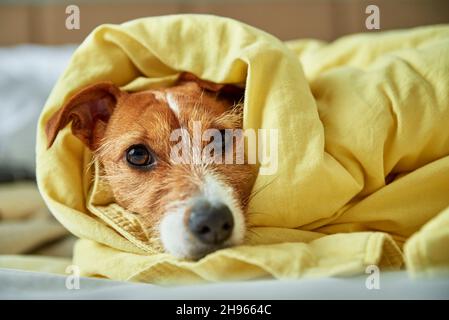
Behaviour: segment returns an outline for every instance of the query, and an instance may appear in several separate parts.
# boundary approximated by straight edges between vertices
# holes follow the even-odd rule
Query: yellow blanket
[[[409,272],[432,275],[449,271],[449,57],[449,26],[435,26],[402,31],[349,36],[330,44],[309,40],[285,43],[264,32],[230,19],[211,16],[180,15],[140,19],[120,25],[104,25],[97,28],[78,49],[48,99],[39,121],[37,149],[38,184],[47,204],[60,222],[81,239],[75,247],[74,260],[84,275],[163,284],[248,279],[272,276],[276,278],[351,275],[365,272],[367,265],[398,269],[405,263]],[[244,128],[276,128],[279,133],[279,165],[275,176],[258,176],[255,187],[260,190],[249,205],[249,230],[245,245],[216,252],[197,262],[182,261],[157,251],[145,236],[134,217],[114,203],[106,186],[98,181],[95,168],[90,168],[91,152],[66,128],[61,132],[52,148],[47,151],[44,124],[72,93],[82,86],[103,80],[110,80],[128,90],[139,90],[170,81],[183,70],[217,83],[245,83]]]

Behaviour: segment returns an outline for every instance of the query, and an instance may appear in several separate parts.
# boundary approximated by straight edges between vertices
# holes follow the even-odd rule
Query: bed
[[[296,280],[279,280],[267,279],[170,287],[164,287],[148,284],[114,281],[105,279],[81,277],[79,290],[67,288],[66,283],[68,275],[66,267],[70,264],[74,238],[52,217],[39,197],[34,182],[34,160],[35,126],[38,116],[50,90],[65,66],[75,47],[71,46],[48,47],[26,45],[0,49],[0,95],[1,99],[0,118],[0,168],[2,183],[0,189],[0,237],[3,241],[0,245],[0,299],[449,299],[449,277],[430,280],[411,279],[406,271],[382,272],[379,279],[379,288],[369,288],[367,281],[369,274],[353,277],[337,277]],[[46,268],[46,262],[51,260],[53,268]],[[36,237],[23,237],[23,234],[36,234]]]
[[[449,279],[435,280],[411,280],[404,271],[398,272],[388,272],[381,275],[379,289],[367,289],[366,284],[367,276],[360,276],[348,278],[332,278],[297,280],[262,280],[242,282],[218,283],[173,287],[161,287],[156,285],[115,281],[92,278],[81,278],[79,282],[79,289],[66,289],[67,277],[48,273],[43,273],[5,269],[0,269],[0,299],[140,299],[163,300],[284,300],[337,300],[354,299],[359,300],[392,299],[403,300],[426,299],[449,299]]]

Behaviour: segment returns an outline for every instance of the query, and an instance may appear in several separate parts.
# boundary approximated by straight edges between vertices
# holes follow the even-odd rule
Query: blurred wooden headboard
[[[92,29],[102,23],[119,23],[140,17],[182,13],[206,13],[232,17],[267,31],[284,40],[307,37],[330,40],[346,34],[365,31],[366,7],[372,3],[380,8],[380,26],[382,30],[432,24],[449,23],[449,0],[375,0],[371,1],[359,0],[198,0],[156,0],[106,1],[102,0],[92,1],[10,1],[0,0],[0,45],[10,45],[22,43],[57,44],[81,42]],[[65,9],[69,4],[76,4],[80,9],[80,30],[66,30],[65,23],[67,16]]]

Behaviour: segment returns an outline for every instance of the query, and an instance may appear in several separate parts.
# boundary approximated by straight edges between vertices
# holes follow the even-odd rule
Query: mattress
[[[297,299],[301,300],[322,299],[397,299],[401,300],[422,299],[449,299],[449,279],[423,280],[411,280],[404,271],[388,272],[380,274],[378,289],[371,286],[366,286],[369,275],[347,278],[331,278],[292,280],[263,280],[239,282],[231,282],[169,287],[164,287],[148,284],[115,281],[93,278],[79,278],[79,289],[67,289],[66,282],[72,283],[70,278],[65,276],[39,272],[20,271],[9,269],[0,269],[0,299],[138,299],[161,300],[169,299],[176,300],[203,300],[207,299],[218,300],[243,300],[247,299],[256,300]]]

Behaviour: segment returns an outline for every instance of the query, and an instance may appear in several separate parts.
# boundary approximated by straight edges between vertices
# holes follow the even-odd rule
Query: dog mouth
[[[185,210],[180,209],[176,212],[169,213],[162,221],[160,225],[160,238],[165,250],[178,258],[197,260],[213,252],[239,244],[239,239],[238,232],[225,215],[219,212],[227,212],[219,206],[215,206],[200,199],[201,205],[212,209],[201,211],[192,211],[187,219]]]
[[[230,188],[213,178],[206,178],[205,186],[200,194],[178,203],[172,204],[161,221],[159,227],[160,239],[165,251],[178,258],[197,260],[215,251],[240,244],[243,240],[245,228],[243,214]]]

